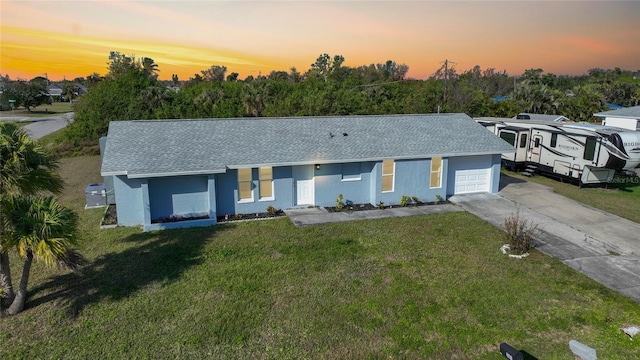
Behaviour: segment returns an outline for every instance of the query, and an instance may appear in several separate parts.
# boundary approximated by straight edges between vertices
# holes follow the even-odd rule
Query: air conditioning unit
[[[105,185],[101,183],[93,183],[95,184],[90,184],[86,187],[85,191],[86,199],[86,204],[85,209],[100,207],[106,206],[106,192]]]

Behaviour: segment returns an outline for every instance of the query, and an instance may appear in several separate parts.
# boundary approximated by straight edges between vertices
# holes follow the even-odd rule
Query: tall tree
[[[208,69],[204,70],[201,71],[202,75],[202,78],[206,81],[219,82],[223,82],[225,78],[225,76],[227,69],[225,66],[213,65]]]
[[[7,314],[12,315],[19,313],[24,309],[27,296],[27,287],[33,260],[43,260],[47,265],[57,264],[76,271],[88,261],[73,248],[78,244],[77,230],[78,226],[77,215],[69,209],[62,206],[52,197],[42,197],[16,196],[2,203],[5,212],[4,223],[8,233],[2,238],[2,246],[6,249],[16,249],[19,255],[24,259],[23,270],[15,297],[7,309]]]
[[[20,194],[29,196],[44,192],[56,193],[62,190],[63,182],[57,171],[59,162],[46,149],[27,135],[24,130],[13,123],[5,122],[0,122],[0,265],[0,285],[4,290],[5,300],[12,301],[14,297],[7,248],[4,242],[10,231],[5,220],[6,211],[1,210],[7,208],[1,204],[7,203],[12,198]]]
[[[3,91],[3,97],[15,100],[15,106],[21,106],[25,107],[27,111],[31,111],[31,108],[46,103],[51,103],[51,99],[47,92],[48,81],[40,76],[29,81],[19,80],[10,82]]]
[[[313,64],[311,64],[310,73],[319,75],[324,79],[324,83],[328,81],[328,77],[331,73],[335,73],[340,69],[342,65],[345,60],[342,55],[335,55],[332,59],[328,54],[324,53],[319,56]]]

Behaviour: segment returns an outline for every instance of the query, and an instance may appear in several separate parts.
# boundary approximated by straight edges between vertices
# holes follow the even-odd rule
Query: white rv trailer
[[[605,183],[611,181],[616,171],[623,172],[632,171],[640,165],[640,132],[617,128],[581,123],[574,123],[498,118],[476,118],[475,120],[500,137],[514,146],[515,153],[502,154],[503,165],[514,170],[526,167],[534,167],[538,171],[576,180],[581,184]]]

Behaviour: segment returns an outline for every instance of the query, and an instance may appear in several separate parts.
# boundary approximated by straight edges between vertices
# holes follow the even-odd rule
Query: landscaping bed
[[[407,208],[423,206],[446,204],[451,203],[448,201],[442,200],[444,201],[428,202],[413,202],[404,206],[396,204],[392,205],[386,205],[382,204],[376,205],[368,204],[360,204],[344,205],[341,209],[337,207],[323,207],[329,212],[352,212],[357,211],[380,210],[403,207]]]
[[[219,216],[217,216],[217,222],[219,223],[239,221],[256,220],[275,218],[286,216],[283,210],[277,210],[272,212],[245,213],[234,214],[230,214]]]

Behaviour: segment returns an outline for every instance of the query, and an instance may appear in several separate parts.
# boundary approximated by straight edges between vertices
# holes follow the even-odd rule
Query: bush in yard
[[[339,194],[335,202],[336,206],[336,210],[340,211],[344,208],[344,204],[343,199],[344,199],[343,194]]]
[[[274,206],[270,205],[266,208],[266,212],[271,215],[275,215],[277,213],[277,209]]]
[[[527,219],[520,213],[518,208],[516,212],[506,217],[504,221],[504,226],[506,233],[507,241],[510,246],[511,252],[517,254],[524,254],[532,247],[535,237],[539,235],[540,231],[537,224],[534,224],[531,220]]]
[[[405,207],[410,203],[411,203],[411,198],[407,195],[402,195],[400,202],[400,206]]]

